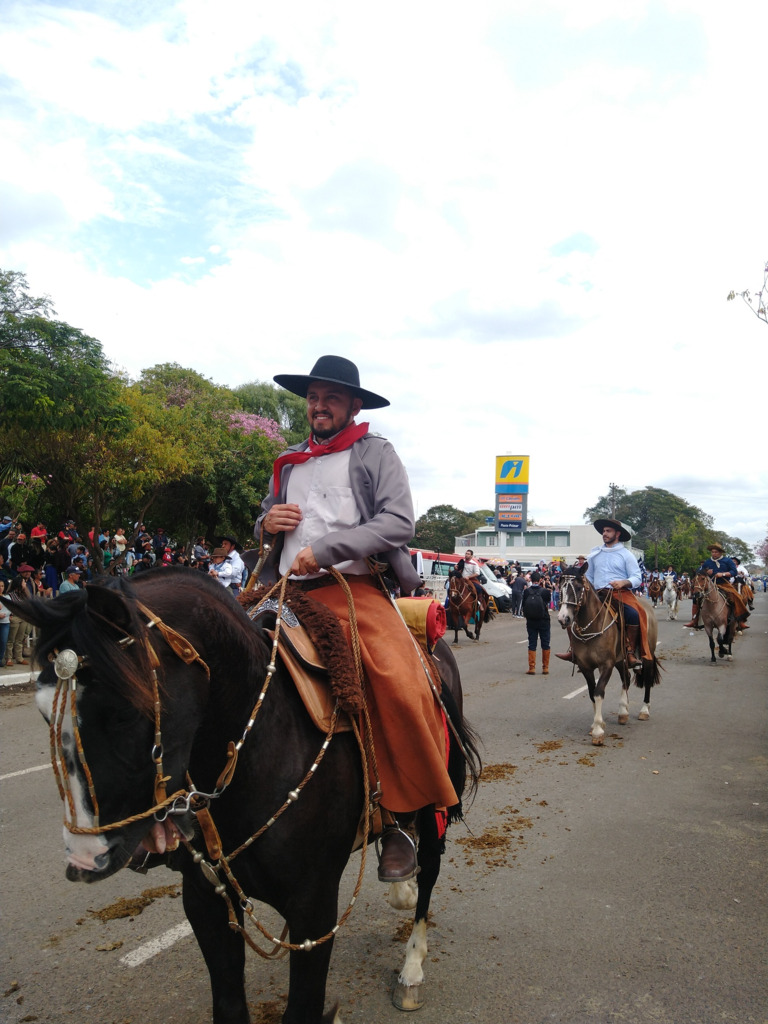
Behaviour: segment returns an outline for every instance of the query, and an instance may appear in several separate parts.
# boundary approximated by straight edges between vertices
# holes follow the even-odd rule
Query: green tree
[[[488,518],[495,520],[495,511],[490,509],[480,509],[473,512],[466,512],[466,524],[463,530],[464,533],[472,532],[487,525],[486,520]]]
[[[170,480],[159,490],[152,509],[154,520],[190,541],[200,533],[211,540],[225,532],[233,532],[243,541],[250,538],[260,503],[267,491],[273,460],[287,444],[276,422],[264,416],[243,412],[239,400],[233,391],[216,385],[193,370],[174,364],[160,364],[143,372],[136,388],[145,399],[153,403],[157,414],[166,417],[166,430],[187,453],[189,459],[187,472]]]
[[[161,363],[144,371],[135,383],[113,371],[99,341],[54,318],[50,299],[31,296],[23,274],[0,271],[0,449],[0,481],[4,482],[3,503],[9,513],[42,518],[51,525],[72,516],[85,536],[92,529],[143,522],[151,511],[149,526],[163,526],[172,538],[185,543],[201,532],[212,538],[226,531],[248,538],[267,487],[274,457],[287,446],[280,424],[286,424],[302,438],[306,433],[305,401],[271,385],[255,383],[236,393],[177,363]],[[95,562],[100,565],[99,551],[93,551]]]
[[[0,428],[43,430],[77,430],[87,425],[107,433],[118,433],[128,426],[128,411],[122,403],[122,383],[112,370],[99,342],[78,329],[47,317],[52,308],[48,299],[33,299],[24,291],[26,280],[23,275],[12,272],[0,272],[0,389],[3,399],[0,415]]]
[[[586,509],[583,516],[585,521],[590,523],[600,518],[612,518],[626,521],[621,517],[626,514],[626,503],[629,492],[624,488],[611,483],[607,494],[599,498],[595,505]]]
[[[632,492],[612,484],[609,493],[599,498],[595,505],[585,510],[584,520],[590,522],[602,517],[616,518],[630,526],[634,530],[633,545],[645,551],[645,564],[650,568],[664,568],[671,563],[678,571],[696,569],[707,556],[707,545],[716,541],[722,543],[727,552],[748,562],[752,556],[752,550],[744,541],[713,530],[714,518],[669,491],[651,486]]]
[[[441,553],[453,553],[455,546],[455,537],[465,533],[470,529],[468,525],[471,517],[467,513],[449,505],[439,505],[431,507],[416,523],[416,530],[413,543],[416,547]]]
[[[279,425],[280,430],[288,445],[296,443],[306,438],[308,433],[306,400],[282,388],[278,388],[267,382],[253,381],[234,388],[233,393],[243,410],[274,421]]]

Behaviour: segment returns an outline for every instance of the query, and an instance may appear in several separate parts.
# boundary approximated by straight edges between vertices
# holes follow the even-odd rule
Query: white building
[[[504,530],[498,531],[492,526],[481,527],[472,533],[455,538],[455,553],[462,554],[471,547],[476,557],[484,559],[498,558],[510,562],[519,561],[522,565],[535,564],[542,560],[548,563],[561,558],[566,564],[574,563],[578,555],[587,556],[593,547],[602,543],[601,537],[592,524],[529,526],[521,533]],[[645,553],[628,542],[625,546],[640,560]]]

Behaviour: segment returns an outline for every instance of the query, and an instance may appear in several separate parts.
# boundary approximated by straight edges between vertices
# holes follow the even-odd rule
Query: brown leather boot
[[[642,661],[636,656],[635,652],[640,640],[640,625],[627,625],[625,630],[626,634],[626,656],[627,664],[630,669],[638,669],[642,668]]]
[[[565,661],[573,663],[574,659],[572,650],[569,646],[569,650],[565,653],[556,653],[557,658]]]
[[[385,882],[403,882],[415,877],[419,870],[415,843],[411,836],[397,825],[385,829],[377,843],[377,853],[379,858],[378,875],[379,880]],[[378,846],[380,842],[380,852]]]
[[[684,624],[684,628],[698,628],[699,607],[696,601],[692,601],[692,620],[688,623]]]
[[[528,668],[527,675],[535,675],[536,654],[536,650],[532,651],[528,650]]]
[[[542,674],[549,674],[550,649],[545,649],[547,650],[542,650]]]

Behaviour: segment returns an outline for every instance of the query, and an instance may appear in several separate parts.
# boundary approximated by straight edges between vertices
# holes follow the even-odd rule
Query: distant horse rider
[[[738,575],[738,568],[732,559],[724,556],[724,551],[720,543],[713,543],[706,548],[710,553],[710,557],[704,561],[697,571],[713,579],[715,583],[732,609],[740,630],[744,630],[749,628],[745,621],[749,616],[749,611],[737,589],[730,582],[730,578]],[[694,600],[692,604],[692,617],[690,622],[683,625],[690,628],[700,628],[698,622],[700,611],[699,604]]]
[[[444,724],[415,642],[378,578],[379,563],[388,563],[387,571],[396,579],[404,596],[421,584],[407,548],[416,528],[408,476],[391,443],[354,420],[360,410],[387,407],[390,401],[360,386],[358,367],[346,358],[329,354],[319,358],[308,375],[284,374],[273,377],[277,384],[306,399],[310,438],[289,448],[275,462],[269,493],[256,526],[256,536],[271,546],[260,577],[266,584],[287,573],[313,599],[332,609],[350,640],[349,612],[345,590],[328,571],[332,567],[342,574],[353,596],[380,780],[382,812],[386,807],[388,822],[381,839],[379,879],[387,882],[411,879],[418,870],[415,845],[410,833],[416,811],[433,803],[438,808],[453,807],[459,802],[447,771]]]
[[[478,592],[478,597],[486,595],[482,585],[482,577],[480,563],[474,558],[473,549],[467,549],[464,558],[458,563],[462,566],[461,573],[462,578],[472,583]]]
[[[618,520],[605,518],[596,520],[593,525],[602,536],[603,544],[592,549],[587,557],[588,565],[584,575],[597,592],[611,591],[611,595],[622,603],[625,629],[626,662],[629,668],[640,669],[643,665],[636,652],[640,647],[643,660],[651,660],[652,654],[648,648],[645,611],[632,591],[641,587],[642,575],[637,559],[623,544],[632,537],[631,530]],[[565,653],[555,655],[562,660],[574,662],[572,649]]]

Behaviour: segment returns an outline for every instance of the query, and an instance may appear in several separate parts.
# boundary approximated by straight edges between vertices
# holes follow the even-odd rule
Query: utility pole
[[[609,495],[611,514],[611,518],[616,518],[616,495],[617,485],[614,483],[609,483]]]

